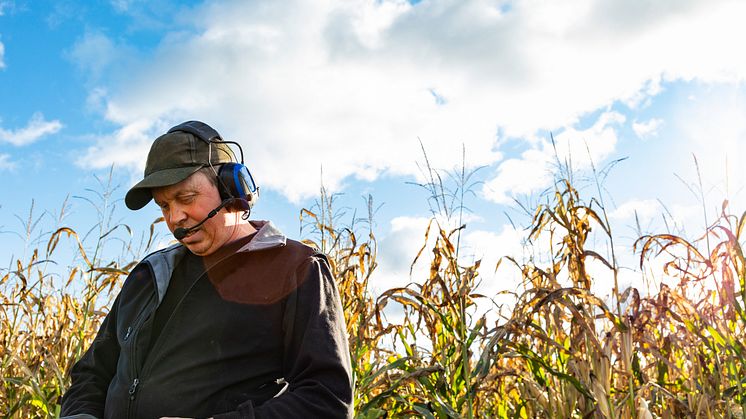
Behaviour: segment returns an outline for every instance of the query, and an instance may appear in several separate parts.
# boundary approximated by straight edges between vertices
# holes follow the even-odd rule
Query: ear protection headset
[[[216,130],[201,121],[188,121],[173,127],[167,132],[181,131],[189,133],[208,144],[208,164],[213,170],[217,177],[220,196],[222,201],[233,200],[231,204],[245,211],[250,211],[253,206],[259,198],[259,191],[249,170],[244,164],[243,150],[237,142],[223,140]],[[211,147],[213,143],[221,143],[234,144],[238,147],[241,154],[241,162],[223,163],[217,171],[213,166],[211,160]],[[236,160],[235,153],[232,158]]]

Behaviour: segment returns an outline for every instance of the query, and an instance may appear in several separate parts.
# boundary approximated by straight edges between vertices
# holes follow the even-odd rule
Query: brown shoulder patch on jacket
[[[207,276],[221,297],[227,301],[245,304],[272,304],[282,299],[299,286],[305,278],[313,255],[317,253],[314,249],[294,240],[288,240],[285,246],[250,252],[238,252],[224,259],[208,269]]]

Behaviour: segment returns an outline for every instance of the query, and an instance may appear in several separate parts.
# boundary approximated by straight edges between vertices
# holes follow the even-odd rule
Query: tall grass
[[[81,238],[72,228],[57,225],[64,221],[67,202],[63,206],[55,223],[57,227],[51,232],[37,231],[44,216],[34,217],[32,206],[27,219],[23,224],[26,247],[34,247],[30,254],[12,261],[12,267],[1,272],[0,283],[0,373],[2,377],[2,390],[0,394],[0,414],[4,417],[59,417],[59,399],[69,384],[69,369],[91,343],[123,279],[145,251],[151,248],[156,237],[154,226],[136,242],[129,227],[114,221],[116,206],[112,198],[117,188],[111,184],[111,171],[107,179],[98,179],[99,189],[87,190],[88,195],[75,198],[90,204],[98,220]],[[69,259],[63,264],[55,261],[56,253],[62,253]],[[113,247],[119,248],[119,256],[114,257]],[[70,246],[59,246],[66,241]]]
[[[613,418],[746,417],[746,374],[744,361],[746,334],[746,263],[741,245],[746,215],[735,216],[725,204],[719,217],[695,241],[668,234],[640,236],[633,249],[643,271],[653,271],[655,280],[669,275],[679,281],[674,287],[658,280],[650,293],[633,288],[619,289],[616,280],[610,296],[594,294],[594,284],[602,278],[616,278],[619,268],[614,255],[604,249],[613,248],[613,235],[601,199],[584,198],[567,177],[556,181],[554,188],[534,210],[527,231],[528,245],[547,244],[546,258],[504,259],[496,273],[519,272],[523,283],[511,309],[496,321],[477,308],[494,304],[479,292],[480,273],[496,267],[469,262],[459,253],[461,225],[449,229],[435,216],[423,233],[424,245],[415,259],[430,266],[425,276],[414,275],[408,285],[373,295],[369,286],[376,278],[378,246],[374,231],[372,197],[366,200],[365,216],[348,215],[335,208],[335,199],[323,189],[317,205],[301,212],[301,224],[312,228],[305,241],[327,252],[342,295],[356,384],[355,403],[357,417],[502,417]],[[2,386],[0,401],[3,417],[54,417],[58,411],[58,398],[70,381],[66,372],[90,341],[124,275],[141,255],[129,246],[124,260],[103,260],[103,246],[125,228],[109,221],[107,209],[91,234],[81,239],[72,228],[62,227],[45,236],[46,242],[2,274],[1,340]],[[46,271],[63,239],[74,246],[74,262],[63,276],[55,276]],[[146,250],[153,242],[151,233],[139,248]],[[459,195],[467,183],[463,182],[449,193]],[[101,195],[98,202],[107,202],[109,196]],[[395,310],[402,316],[386,316]],[[433,175],[430,182],[443,182]]]

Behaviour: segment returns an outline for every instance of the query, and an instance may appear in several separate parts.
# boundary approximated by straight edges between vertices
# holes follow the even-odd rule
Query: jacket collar
[[[251,224],[258,230],[255,236],[245,245],[238,252],[248,252],[262,250],[277,247],[281,247],[286,246],[287,237],[269,221],[252,221]]]
[[[158,293],[158,302],[162,301],[164,297],[174,269],[176,265],[184,255],[188,252],[187,248],[180,243],[176,243],[164,249],[152,253],[144,258],[141,262],[150,266]],[[253,252],[278,247],[282,247],[286,245],[287,240],[286,236],[269,221],[259,220],[250,222],[257,230],[256,234],[248,243],[238,250],[240,252]]]

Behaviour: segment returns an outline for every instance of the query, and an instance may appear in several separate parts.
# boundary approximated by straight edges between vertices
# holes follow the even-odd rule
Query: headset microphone
[[[183,239],[193,231],[197,230],[208,220],[216,215],[221,209],[235,200],[235,198],[229,198],[222,201],[220,205],[214,209],[200,222],[194,226],[187,228],[183,228],[181,227],[174,230],[173,234],[176,239],[180,241]]]

